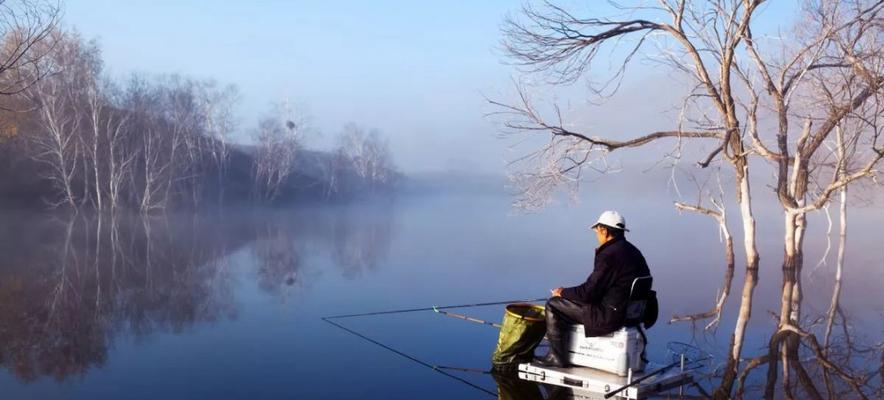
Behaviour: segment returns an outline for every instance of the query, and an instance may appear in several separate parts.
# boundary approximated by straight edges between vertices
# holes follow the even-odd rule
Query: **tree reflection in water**
[[[302,265],[301,253],[297,246],[298,242],[294,233],[290,230],[285,229],[285,224],[272,222],[259,228],[260,233],[251,250],[258,261],[258,283],[261,289],[273,293],[280,293],[285,286],[292,286],[296,283],[300,283],[302,278],[299,273]]]
[[[355,278],[366,272],[376,269],[378,260],[382,260],[386,258],[390,243],[392,224],[391,214],[389,208],[372,213],[344,213],[337,215],[334,225],[334,246],[332,258],[338,267],[342,269],[343,276],[347,278]]]
[[[319,275],[305,273],[304,261],[307,254],[331,255],[346,276],[358,275],[360,270],[375,268],[389,245],[391,229],[390,213],[382,214],[377,218],[363,218],[346,213],[321,212],[315,213],[278,211],[266,213],[237,213],[237,217],[197,215],[167,217],[109,216],[77,216],[64,218],[47,216],[6,216],[0,230],[0,307],[0,366],[27,383],[48,375],[60,381],[71,376],[84,376],[91,368],[103,366],[115,338],[130,337],[140,340],[157,333],[178,333],[192,329],[196,325],[237,318],[237,309],[234,294],[236,265],[232,265],[230,254],[241,248],[248,247],[256,265],[257,286],[268,295],[284,297],[287,290],[297,290]]]

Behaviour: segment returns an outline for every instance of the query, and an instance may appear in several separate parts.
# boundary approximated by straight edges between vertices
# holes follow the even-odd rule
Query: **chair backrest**
[[[625,322],[626,326],[634,326],[641,322],[652,287],[653,280],[651,276],[642,276],[634,279],[632,283],[626,309],[626,317]]]

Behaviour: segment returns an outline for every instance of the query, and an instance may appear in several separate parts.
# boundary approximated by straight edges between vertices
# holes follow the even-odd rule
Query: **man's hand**
[[[556,288],[551,290],[551,293],[553,297],[560,297],[563,289],[562,287],[558,287]]]

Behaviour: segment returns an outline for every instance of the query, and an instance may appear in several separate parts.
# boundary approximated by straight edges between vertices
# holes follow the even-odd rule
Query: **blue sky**
[[[314,147],[328,146],[343,125],[350,121],[381,130],[389,139],[397,161],[405,171],[429,171],[451,169],[477,169],[484,172],[503,172],[511,141],[498,139],[499,125],[482,115],[490,111],[482,95],[494,97],[510,92],[515,69],[505,64],[498,48],[500,23],[507,13],[518,12],[521,2],[513,0],[453,1],[270,1],[70,0],[65,6],[65,24],[78,29],[85,37],[99,39],[108,71],[120,77],[132,72],[177,73],[237,85],[243,97],[239,106],[240,137],[245,139],[258,117],[269,110],[272,103],[287,100],[303,108],[321,135],[310,139]],[[638,72],[632,86],[651,72]]]

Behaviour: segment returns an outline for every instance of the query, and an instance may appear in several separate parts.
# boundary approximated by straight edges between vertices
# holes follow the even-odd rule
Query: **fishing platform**
[[[518,377],[523,380],[575,389],[573,399],[603,399],[604,395],[628,385],[628,387],[615,394],[615,398],[628,399],[642,399],[664,393],[670,390],[683,387],[692,383],[693,378],[689,371],[679,368],[672,368],[660,373],[649,375],[655,371],[666,367],[661,365],[648,364],[645,372],[629,373],[626,377],[592,368],[578,366],[566,368],[542,367],[532,363],[523,363],[518,366]]]
[[[686,367],[694,367],[701,356],[694,354],[696,349],[688,345],[668,344],[672,359],[669,364],[663,365],[647,362],[644,355],[646,338],[637,327],[623,328],[607,335],[596,337],[585,337],[583,325],[571,325],[568,353],[569,362],[574,366],[565,368],[545,367],[531,362],[518,364],[518,375],[520,379],[575,389],[574,398],[588,399],[597,399],[615,397],[623,399],[642,399],[693,383],[693,376]]]

